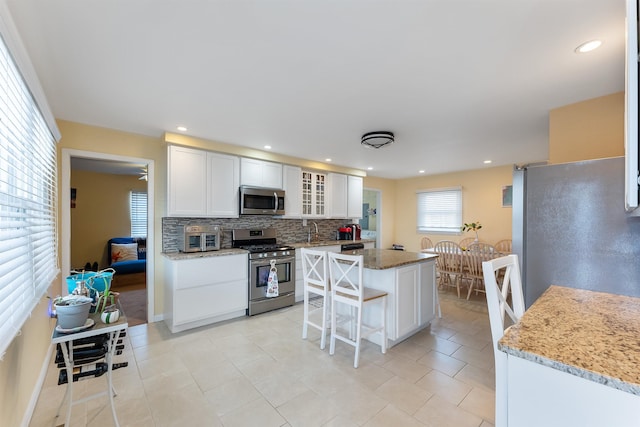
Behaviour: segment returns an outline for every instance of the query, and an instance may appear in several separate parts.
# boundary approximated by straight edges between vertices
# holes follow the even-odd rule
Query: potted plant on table
[[[462,231],[464,232],[471,231],[475,232],[476,237],[475,240],[477,242],[479,241],[478,232],[482,227],[481,223],[478,221],[470,223],[464,223],[462,227]]]

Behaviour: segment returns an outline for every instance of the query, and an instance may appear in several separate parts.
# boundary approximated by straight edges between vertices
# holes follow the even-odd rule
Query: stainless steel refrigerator
[[[625,211],[624,178],[625,172],[624,157],[617,157],[572,163],[514,168],[513,181],[513,252],[519,255],[521,263],[525,302],[527,308],[552,284],[640,297],[640,219],[638,209],[630,214]]]

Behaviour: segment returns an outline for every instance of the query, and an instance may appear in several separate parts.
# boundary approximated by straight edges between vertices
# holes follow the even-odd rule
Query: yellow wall
[[[417,223],[416,191],[421,190],[462,186],[463,208],[463,222],[471,222],[480,221],[483,227],[479,232],[479,239],[493,244],[502,239],[510,239],[512,232],[512,208],[502,208],[502,187],[512,184],[512,166],[498,167],[435,175],[398,180],[395,189],[395,238],[396,242],[404,245],[406,250],[413,251],[420,251],[420,239],[426,235],[416,232]],[[426,234],[435,243],[442,240],[448,240],[459,241],[463,238],[476,236],[471,232],[454,235],[446,234]]]
[[[161,220],[166,214],[167,151],[166,144],[160,135],[156,138],[59,120],[58,125],[62,135],[58,148],[59,160],[61,151],[64,148],[153,160],[155,167],[155,176],[153,182],[149,181],[148,186],[153,186],[155,199],[154,210],[154,233],[155,239],[153,248],[147,248],[149,252],[153,251],[155,261],[154,268],[155,283],[148,285],[154,287],[154,311],[158,314],[163,313],[163,306],[164,270],[161,255],[162,239]],[[78,204],[83,196],[79,191],[78,196]],[[68,191],[68,189],[60,189],[60,191]]]
[[[561,163],[592,159],[620,156],[624,156],[624,92],[612,94],[561,107],[550,111],[549,116],[549,163]]]
[[[71,174],[71,187],[77,190],[76,208],[71,209],[71,268],[83,268],[86,263],[98,262],[101,269],[108,267],[109,263],[107,256],[107,241],[113,237],[125,237],[130,235],[129,195],[132,190],[141,191],[146,191],[148,182],[139,180],[137,176],[108,174],[79,170],[73,170]]]

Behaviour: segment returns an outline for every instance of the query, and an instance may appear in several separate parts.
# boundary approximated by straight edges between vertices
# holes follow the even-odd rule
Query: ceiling
[[[492,160],[491,166],[544,161],[548,156],[548,112],[553,108],[624,90],[624,0],[109,0],[6,0],[56,118],[158,137],[182,124],[189,136],[259,149],[271,144],[273,152],[313,160],[366,170],[368,175],[390,178],[417,177],[419,169],[431,174],[488,167],[482,161]],[[395,132],[396,143],[378,150],[363,148],[359,140],[364,133],[381,130]],[[597,38],[603,40],[602,48],[585,55],[573,53],[578,44]]]

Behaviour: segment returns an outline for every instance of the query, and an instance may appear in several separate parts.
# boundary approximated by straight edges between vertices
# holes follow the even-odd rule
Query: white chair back
[[[331,284],[332,307],[331,314],[331,330],[330,355],[334,355],[336,339],[355,347],[354,368],[358,368],[361,343],[361,339],[376,333],[380,333],[381,351],[386,354],[387,341],[386,326],[386,316],[387,292],[380,290],[365,287],[363,281],[363,273],[364,267],[362,255],[353,255],[329,253],[329,272]],[[380,304],[380,322],[377,326],[363,323],[363,311],[366,305]],[[350,315],[344,317],[351,325],[348,336],[338,332],[337,307],[340,304],[348,306]]]
[[[507,355],[498,349],[498,342],[502,337],[506,328],[520,319],[525,312],[524,302],[518,257],[513,254],[483,262],[483,270],[488,308],[494,351],[496,378],[495,421],[495,427],[506,427],[508,423],[508,407],[507,403],[508,393],[507,360]],[[511,305],[507,301],[511,293]],[[504,322],[508,315],[509,325]]]
[[[329,269],[333,292],[332,295],[338,298],[347,298],[357,300],[359,305],[362,303],[364,287],[362,286],[363,268],[363,255],[349,255],[345,254],[329,253],[330,268]]]
[[[331,304],[330,285],[328,278],[328,260],[326,252],[305,248],[301,248],[301,257],[304,283],[303,296],[304,294],[303,307],[303,323],[302,338],[306,339],[308,335],[308,327],[310,326],[320,331],[321,335],[320,348],[324,350],[326,342],[326,335],[329,328],[329,312]],[[322,297],[322,308],[315,308],[318,305],[311,306],[311,294],[314,294],[314,302]],[[311,315],[319,310],[323,313],[319,322],[311,319]]]
[[[324,288],[328,286],[327,263],[327,253],[323,251],[314,250],[306,248],[301,248],[301,255],[303,275],[304,281],[308,284]]]

